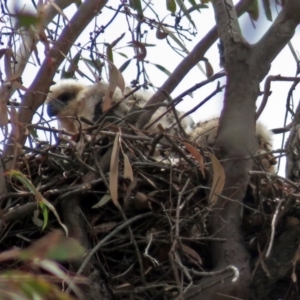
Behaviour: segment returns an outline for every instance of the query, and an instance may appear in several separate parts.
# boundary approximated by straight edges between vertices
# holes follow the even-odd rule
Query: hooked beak
[[[65,105],[65,104],[60,101],[56,99],[52,99],[54,100],[47,104],[47,113],[50,118],[54,117],[60,112],[64,109]]]

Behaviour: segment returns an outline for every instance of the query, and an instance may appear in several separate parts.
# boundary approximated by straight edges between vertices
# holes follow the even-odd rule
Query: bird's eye
[[[63,93],[57,97],[57,101],[58,100],[65,103],[70,101],[71,100],[75,98],[75,95],[73,93],[69,93],[65,92],[66,93]]]

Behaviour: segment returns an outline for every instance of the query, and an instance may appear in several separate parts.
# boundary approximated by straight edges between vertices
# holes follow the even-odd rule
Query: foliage
[[[255,299],[296,297],[298,286],[299,207],[298,164],[293,164],[293,175],[286,178],[264,172],[263,164],[259,157],[270,153],[255,153],[254,121],[263,111],[270,95],[270,81],[291,81],[286,114],[296,115],[293,105],[293,92],[299,81],[298,77],[270,76],[266,81],[261,104],[255,113],[255,102],[259,95],[259,84],[267,74],[273,60],[287,43],[297,61],[297,52],[289,42],[299,21],[300,11],[297,1],[241,0],[235,9],[230,1],[167,0],[163,1],[121,0],[87,0],[83,2],[67,0],[30,1],[34,8],[28,9],[28,2],[1,2],[1,14],[0,51],[0,124],[3,134],[0,179],[1,220],[0,225],[1,295],[7,299],[140,299],[166,299],[190,297],[194,299],[217,299],[215,294]],[[91,83],[108,80],[109,85],[103,98],[101,117],[87,131],[71,134],[62,129],[53,129],[43,105],[51,84],[63,78],[74,78]],[[159,125],[156,136],[142,129],[160,104],[175,114],[176,124],[180,129],[175,107],[194,92],[197,100],[189,102],[188,115],[201,110],[208,101],[225,90],[224,108],[214,149],[195,143],[181,130],[173,137]],[[152,88],[157,91],[132,125],[119,118],[112,122],[109,117],[114,108],[111,97],[117,87],[124,93],[127,81],[135,91]],[[273,22],[269,31],[256,44],[250,45],[242,36],[236,17],[248,12],[253,25],[261,17]],[[203,15],[215,12],[217,26],[209,30]],[[176,98],[172,93],[185,76],[189,86]],[[288,149],[287,153],[298,157],[295,148]],[[215,43],[219,35],[219,58]],[[278,17],[274,7],[282,9]],[[226,86],[220,83],[226,75]],[[290,127],[276,130],[283,133]],[[219,78],[216,88],[211,88]]]

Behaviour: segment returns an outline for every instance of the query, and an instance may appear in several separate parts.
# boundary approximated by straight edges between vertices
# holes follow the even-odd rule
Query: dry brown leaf
[[[118,84],[119,80],[119,72],[115,65],[109,61],[108,60],[109,78],[109,85],[105,93],[102,110],[105,112],[111,108],[112,104],[112,98],[115,90]]]
[[[57,12],[69,23],[70,22],[68,18],[60,7],[52,0],[48,0],[48,2],[49,2],[51,6],[53,6],[54,9],[58,11]]]
[[[4,49],[0,49],[0,60],[4,54],[5,54],[8,49],[6,48],[2,48]]]
[[[76,150],[79,156],[81,156],[84,150],[85,146],[86,142],[85,144],[84,135],[80,133],[79,134],[79,138],[77,143],[76,144]]]
[[[145,59],[147,54],[147,51],[145,45],[142,43],[137,41],[133,41],[128,44],[132,44],[134,48],[135,52],[136,53],[135,58],[137,58],[137,60],[141,61]]]
[[[109,187],[111,196],[114,203],[118,208],[119,203],[118,202],[118,170],[119,154],[120,148],[119,139],[120,135],[118,132],[115,138],[113,147],[112,152],[110,164],[109,181]]]
[[[156,33],[156,38],[160,40],[165,39],[168,35],[169,33],[165,31],[164,30],[162,26],[160,24],[157,28]]]
[[[114,221],[109,222],[103,223],[93,227],[93,232],[94,234],[105,233],[109,232],[110,230],[117,226],[118,223]]]
[[[107,202],[111,200],[112,198],[110,194],[105,194],[100,200],[100,201],[96,203],[96,204],[92,206],[92,209],[100,208],[100,207],[104,206]]]
[[[129,160],[128,156],[124,153],[123,152],[124,160],[124,178],[127,178],[131,180],[132,182],[133,180],[133,172],[132,167]]]
[[[150,209],[148,208],[152,209],[150,205],[149,206],[148,198],[146,194],[140,192],[136,192],[134,196],[133,203],[135,209],[137,210]]]
[[[116,287],[117,291],[119,289],[125,289],[126,290],[130,288],[131,290],[132,286],[130,283],[124,283],[124,284],[117,286]]]
[[[125,199],[128,199],[133,189],[135,189],[135,188],[137,184],[137,177],[134,177],[132,181],[130,183],[126,188]]]
[[[210,194],[209,197],[209,203],[213,206],[214,206],[218,198],[218,197],[222,192],[225,182],[225,173],[223,168],[219,161],[212,153],[208,153],[209,156],[211,160],[213,169],[213,181]]]
[[[183,251],[184,252],[189,256],[195,260],[195,261],[201,265],[202,265],[202,260],[198,253],[194,250],[193,249],[186,245],[182,244],[181,246]]]
[[[198,163],[201,173],[204,179],[205,179],[204,165],[204,161],[203,157],[199,152],[198,150],[188,143],[184,142],[184,145],[185,147],[195,159]]]
[[[118,81],[117,85],[120,89],[122,92],[122,94],[124,94],[125,86],[125,81],[122,74],[119,70],[120,69],[117,69],[118,73]]]

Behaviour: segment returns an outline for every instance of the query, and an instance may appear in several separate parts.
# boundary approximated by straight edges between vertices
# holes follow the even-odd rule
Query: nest
[[[24,147],[24,153],[19,156],[16,162],[21,175],[29,181],[41,197],[52,204],[57,215],[50,212],[46,229],[42,231],[40,226],[32,217],[37,208],[37,194],[30,190],[18,176],[10,175],[10,192],[1,198],[4,217],[1,223],[1,251],[8,250],[14,247],[25,248],[50,232],[65,225],[69,234],[88,250],[89,254],[73,263],[65,263],[64,268],[74,274],[80,269],[80,273],[86,276],[97,273],[97,280],[102,282],[103,294],[112,296],[116,299],[171,299],[178,296],[184,291],[192,286],[213,268],[210,250],[210,242],[218,240],[209,234],[209,216],[214,206],[209,200],[215,171],[212,150],[194,145],[183,137],[170,137],[162,131],[155,136],[151,136],[128,125],[126,128],[114,127],[94,133],[76,135],[70,139],[51,129],[55,142],[38,142],[36,148]],[[295,221],[300,213],[299,205],[296,200],[295,186],[275,176],[258,175],[257,173],[252,176],[244,201],[243,226],[244,240],[254,260],[260,255],[259,250],[267,249],[273,233],[273,239],[283,231],[288,220]],[[7,264],[5,269],[19,268],[20,264]],[[277,214],[276,226],[271,224]],[[253,270],[259,268],[253,263]]]

